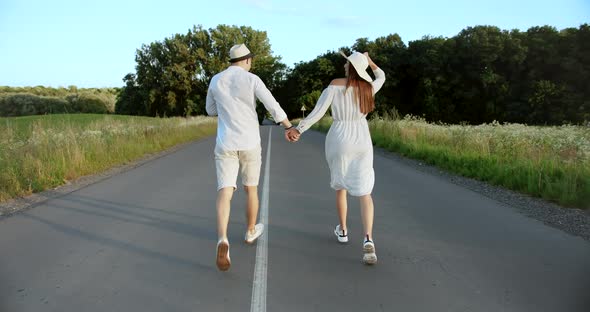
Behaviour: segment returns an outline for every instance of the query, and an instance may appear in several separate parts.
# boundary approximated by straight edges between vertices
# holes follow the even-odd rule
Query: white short
[[[224,151],[216,146],[214,153],[215,157],[218,191],[226,187],[231,187],[236,188],[238,172],[241,174],[242,180],[242,184],[245,186],[258,186],[261,167],[261,147],[259,146],[255,149],[244,151]]]

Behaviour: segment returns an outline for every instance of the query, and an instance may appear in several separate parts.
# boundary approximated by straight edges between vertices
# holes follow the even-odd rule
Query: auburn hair
[[[362,114],[367,114],[373,111],[375,107],[373,93],[373,87],[371,83],[361,78],[355,68],[349,62],[348,69],[348,75],[347,79],[346,88],[353,86],[354,94],[358,101],[360,110]]]

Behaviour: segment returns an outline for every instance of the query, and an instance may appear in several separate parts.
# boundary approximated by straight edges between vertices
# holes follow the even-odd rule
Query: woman
[[[321,95],[314,109],[307,118],[301,121],[297,127],[289,130],[288,136],[297,140],[299,135],[306,131],[324,115],[328,108],[332,105],[333,123],[327,135],[325,145],[325,152],[331,175],[331,187],[336,190],[336,197],[337,209],[340,223],[336,227],[334,232],[339,242],[344,243],[348,242],[347,220],[347,193],[359,197],[360,201],[362,221],[365,235],[363,245],[363,261],[367,264],[373,264],[377,262],[372,233],[374,209],[371,194],[374,185],[373,150],[371,138],[366,118],[367,114],[374,109],[374,95],[383,85],[385,81],[385,74],[371,59],[366,51],[363,55],[356,51],[348,57],[340,52],[349,61],[344,65],[346,78],[334,79]],[[369,65],[377,78],[373,81],[366,71]]]

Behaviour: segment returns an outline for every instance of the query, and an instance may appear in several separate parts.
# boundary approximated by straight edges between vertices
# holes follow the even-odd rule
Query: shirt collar
[[[245,69],[240,66],[236,65],[231,65],[230,64],[229,69],[236,68],[234,69],[239,69],[245,71]]]

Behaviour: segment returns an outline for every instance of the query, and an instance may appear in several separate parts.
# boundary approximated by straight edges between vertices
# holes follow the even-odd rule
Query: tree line
[[[387,74],[387,80],[376,100],[376,115],[394,111],[401,115],[413,114],[434,122],[479,124],[493,121],[538,124],[584,123],[590,121],[590,25],[584,24],[578,27],[559,30],[550,26],[532,27],[525,31],[515,30],[502,30],[494,26],[478,26],[465,28],[455,36],[448,38],[427,36],[405,44],[397,33],[371,40],[358,38],[352,46],[326,52],[312,60],[298,63],[291,69],[281,62],[281,57],[274,55],[266,32],[243,26],[220,25],[215,28],[206,29],[199,25],[181,34],[143,45],[135,52],[136,71],[123,77],[124,87],[117,89],[93,89],[79,90],[74,86],[56,89],[37,87],[20,88],[0,87],[0,116],[37,113],[64,112],[95,107],[94,111],[113,112],[121,114],[155,116],[181,116],[205,114],[205,101],[208,85],[212,77],[229,65],[229,48],[236,43],[245,43],[256,56],[251,70],[262,79],[291,117],[301,116],[301,107],[311,110],[322,91],[334,78],[343,77],[345,60],[337,52],[368,51],[375,61]],[[264,110],[260,107],[259,116],[264,117]]]
[[[381,114],[395,109],[400,115],[413,114],[434,122],[479,124],[493,121],[534,124],[584,123],[590,121],[590,25],[584,24],[577,28],[569,28],[559,31],[549,26],[533,27],[524,32],[517,30],[506,31],[493,26],[468,27],[452,38],[424,37],[420,40],[412,41],[406,46],[397,33],[370,41],[365,38],[358,39],[352,47],[341,49],[348,53],[352,50],[369,52],[373,59],[387,73],[387,80],[376,100],[376,113]],[[298,63],[289,73],[277,93],[281,103],[287,103],[291,114],[298,113],[301,106],[312,107],[320,92],[332,79],[344,76],[343,59],[336,51],[330,51],[311,61]]]
[[[406,45],[397,33],[371,40],[360,38],[351,46],[328,52],[310,61],[298,63],[291,69],[281,62],[280,56],[273,56],[266,32],[246,27],[221,25],[211,29],[195,26],[185,34],[180,34],[141,47],[136,54],[136,72],[124,76],[125,86],[119,95],[116,107],[116,113],[156,116],[204,114],[205,101],[208,84],[213,75],[227,67],[229,48],[237,42],[245,42],[256,55],[252,72],[260,76],[291,117],[300,115],[302,105],[311,110],[323,89],[333,79],[344,75],[344,60],[337,51],[368,51],[375,61],[387,73],[387,80],[376,102],[376,114],[396,110],[400,115],[411,114],[421,116],[430,121],[477,124],[491,121],[541,124],[582,123],[590,119],[590,25],[584,24],[576,28],[567,28],[559,31],[551,26],[530,27],[527,31],[503,30],[493,26],[468,27],[452,38],[425,36]]]

